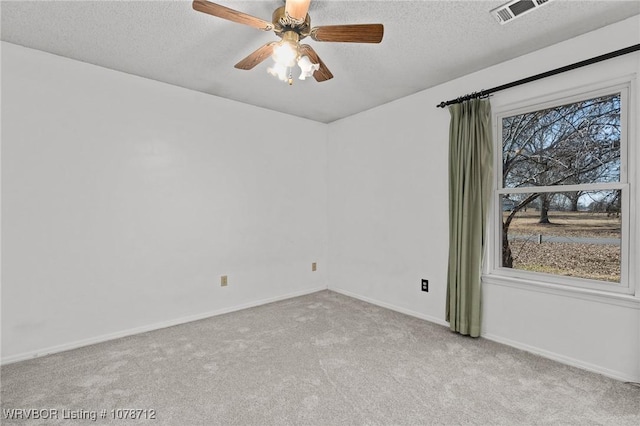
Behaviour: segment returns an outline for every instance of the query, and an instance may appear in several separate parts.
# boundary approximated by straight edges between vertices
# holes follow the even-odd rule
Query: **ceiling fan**
[[[273,13],[271,22],[204,0],[193,0],[193,9],[224,19],[256,28],[265,31],[274,31],[282,40],[267,43],[262,46],[236,64],[235,68],[246,70],[250,70],[271,56],[274,60],[276,65],[268,69],[269,73],[290,84],[293,84],[292,69],[296,64],[301,68],[300,80],[313,76],[317,82],[321,82],[333,78],[332,74],[311,46],[307,44],[300,44],[301,40],[309,36],[315,41],[326,42],[380,43],[383,37],[384,29],[382,24],[357,24],[311,27],[308,11],[311,0],[286,0],[285,5],[276,9]]]

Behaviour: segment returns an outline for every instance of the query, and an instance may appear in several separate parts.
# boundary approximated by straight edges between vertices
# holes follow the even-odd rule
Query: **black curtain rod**
[[[443,101],[435,107],[445,108],[450,105],[463,102],[471,99],[487,97],[492,93],[507,89],[534,81],[572,70],[589,65],[627,54],[640,50],[640,44],[636,44],[625,48],[565,66],[549,71],[525,78],[489,89],[471,93],[448,101]]]

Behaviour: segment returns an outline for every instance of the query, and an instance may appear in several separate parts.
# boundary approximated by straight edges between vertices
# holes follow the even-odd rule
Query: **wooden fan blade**
[[[204,0],[193,0],[193,9],[197,11],[205,13],[224,19],[234,22],[250,26],[261,30],[268,31],[273,30],[274,27],[272,23],[250,15]]]
[[[367,43],[381,43],[384,32],[384,28],[382,24],[352,24],[350,25],[339,25],[314,27],[311,31],[311,36],[314,40],[322,42],[344,42]]]
[[[270,56],[272,55],[275,46],[278,42],[269,42],[256,50],[236,64],[235,68],[246,70],[250,70]]]
[[[295,19],[300,21],[304,21],[306,17],[310,4],[310,0],[286,0],[285,7],[285,12],[291,17]]]
[[[305,55],[308,56],[312,63],[320,65],[319,70],[315,71],[313,75],[317,82],[322,82],[333,78],[333,74],[329,70],[324,63],[319,57],[313,48],[310,45],[304,44],[300,46],[299,51],[301,56]]]

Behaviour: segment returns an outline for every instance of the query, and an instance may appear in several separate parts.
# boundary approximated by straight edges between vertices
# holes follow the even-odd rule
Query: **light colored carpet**
[[[31,408],[59,409],[59,420],[13,421],[2,418],[2,424],[233,425],[425,425],[434,424],[521,425],[525,424],[640,425],[640,388],[570,367],[490,341],[459,336],[443,327],[327,291],[314,294],[14,364],[2,367],[2,409]],[[111,409],[155,409],[155,420],[113,420]],[[63,420],[63,410],[81,415],[83,411],[97,410],[98,420]],[[106,419],[100,419],[101,410],[106,410]]]

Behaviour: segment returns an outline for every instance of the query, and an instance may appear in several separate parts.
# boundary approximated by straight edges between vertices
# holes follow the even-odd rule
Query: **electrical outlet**
[[[226,275],[222,275],[224,276],[221,276],[221,286],[227,286],[227,283],[228,279]]]
[[[317,269],[317,263],[315,262],[313,262],[311,268],[312,271],[316,271]]]
[[[425,292],[428,292],[429,290],[429,281],[426,279],[422,279],[421,282],[421,290]]]

